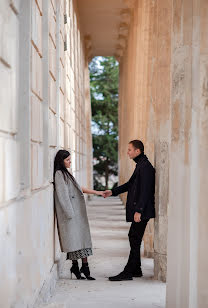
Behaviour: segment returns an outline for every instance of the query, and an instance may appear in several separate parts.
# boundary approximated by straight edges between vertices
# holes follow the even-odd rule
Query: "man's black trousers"
[[[132,274],[136,271],[141,267],[141,262],[140,249],[142,240],[145,230],[147,224],[149,220],[143,220],[138,223],[134,222],[132,222],[129,232],[128,236],[129,238],[130,248],[130,252],[128,261],[126,266],[125,267],[124,271],[128,273]]]

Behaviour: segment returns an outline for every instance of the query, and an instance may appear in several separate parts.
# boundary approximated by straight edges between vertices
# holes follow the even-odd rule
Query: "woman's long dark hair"
[[[54,161],[54,171],[53,175],[54,179],[54,184],[55,182],[55,175],[56,171],[60,170],[62,173],[64,177],[64,181],[65,179],[66,183],[68,178],[73,178],[71,174],[70,174],[65,166],[64,161],[70,154],[67,150],[59,150],[56,155]]]

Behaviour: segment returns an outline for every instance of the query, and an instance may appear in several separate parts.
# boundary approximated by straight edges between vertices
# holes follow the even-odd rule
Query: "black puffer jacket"
[[[154,199],[155,191],[155,170],[149,161],[146,155],[141,154],[135,158],[136,166],[134,172],[128,182],[122,185],[112,189],[112,195],[115,196],[128,191],[126,207],[126,221],[130,222],[134,221],[134,216],[135,212],[141,213],[141,219],[149,219],[155,217],[155,197]]]

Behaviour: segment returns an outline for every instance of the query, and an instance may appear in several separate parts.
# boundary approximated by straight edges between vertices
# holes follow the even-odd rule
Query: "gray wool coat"
[[[67,184],[62,173],[59,169],[55,174],[55,205],[57,217],[59,237],[60,241],[61,248],[63,252],[71,252],[86,248],[92,248],[92,245],[90,232],[87,214],[85,201],[83,193],[79,184],[71,179],[67,179]]]

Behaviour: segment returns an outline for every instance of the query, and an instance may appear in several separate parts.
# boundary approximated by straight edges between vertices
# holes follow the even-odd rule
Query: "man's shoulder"
[[[148,169],[155,170],[155,169],[149,160],[148,159],[144,161],[140,168],[143,169]]]

